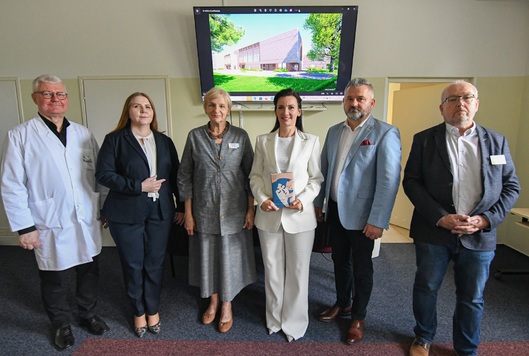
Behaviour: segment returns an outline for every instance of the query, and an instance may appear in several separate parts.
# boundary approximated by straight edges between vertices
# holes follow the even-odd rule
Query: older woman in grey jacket
[[[202,323],[207,325],[215,320],[217,310],[221,305],[221,313],[218,325],[219,331],[224,333],[231,329],[233,322],[231,301],[247,285],[256,281],[252,231],[254,221],[254,201],[249,185],[249,175],[253,160],[253,150],[247,133],[242,129],[231,125],[225,120],[231,109],[231,100],[227,92],[218,88],[213,88],[204,96],[204,109],[209,118],[209,123],[189,131],[178,174],[178,186],[181,193],[180,198],[185,201],[185,228],[190,236],[189,245],[189,283],[200,288],[201,297],[210,299],[209,305],[202,317]]]

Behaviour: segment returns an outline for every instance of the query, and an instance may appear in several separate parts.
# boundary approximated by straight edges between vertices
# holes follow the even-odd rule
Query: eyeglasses
[[[467,94],[469,95],[457,96],[450,96],[444,99],[443,104],[445,103],[452,104],[458,103],[461,98],[465,103],[469,103],[476,99],[476,96],[472,94]]]
[[[34,92],[34,94],[41,94],[44,98],[49,99],[50,99],[54,96],[55,96],[60,100],[64,100],[67,98],[68,94],[65,92],[57,92],[45,91],[42,91],[38,92]]]

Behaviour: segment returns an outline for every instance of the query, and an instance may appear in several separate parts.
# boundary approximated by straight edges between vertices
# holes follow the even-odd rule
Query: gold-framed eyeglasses
[[[458,103],[460,100],[461,99],[466,103],[470,103],[475,99],[477,99],[475,95],[471,94],[466,94],[468,95],[458,96],[450,96],[444,99],[443,104],[445,103],[452,104]]]
[[[60,92],[44,91],[40,91],[38,92],[34,92],[34,94],[39,94],[43,96],[43,97],[47,99],[51,99],[54,95],[55,96],[60,100],[64,100],[67,98],[68,94],[65,92]]]

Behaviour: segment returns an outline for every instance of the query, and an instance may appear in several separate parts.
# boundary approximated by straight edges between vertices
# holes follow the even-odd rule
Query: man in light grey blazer
[[[414,330],[416,337],[410,349],[410,355],[427,356],[436,331],[437,325],[436,303],[437,295],[450,261],[454,262],[454,276],[456,288],[456,304],[453,320],[453,341],[456,355],[476,355],[480,339],[480,324],[483,313],[483,293],[496,246],[496,229],[514,205],[519,195],[520,188],[507,142],[504,136],[476,124],[473,119],[479,107],[478,91],[472,84],[459,80],[447,86],[441,96],[440,112],[445,122],[423,131],[415,135],[404,173],[403,188],[415,208],[411,223],[410,236],[414,239],[417,269],[413,289],[413,310],[416,323]]]
[[[337,298],[334,305],[320,314],[319,321],[329,322],[350,313],[352,321],[347,333],[346,342],[351,345],[362,340],[364,333],[364,322],[373,285],[373,266],[371,258],[375,240],[381,237],[384,229],[388,229],[390,217],[400,181],[401,142],[399,132],[397,128],[372,117],[371,112],[375,104],[373,86],[364,78],[356,78],[349,82],[345,89],[343,104],[344,110],[347,117],[346,121],[332,126],[328,131],[321,157],[321,169],[325,179],[319,195],[314,202],[317,218],[321,221],[323,217],[322,210],[326,211],[325,218],[330,225],[332,256],[334,267]]]

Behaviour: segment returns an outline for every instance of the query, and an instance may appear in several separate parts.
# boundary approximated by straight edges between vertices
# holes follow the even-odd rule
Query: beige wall
[[[206,1],[176,0],[103,0],[81,1],[48,0],[44,2],[25,0],[0,0],[0,29],[2,48],[0,55],[0,77],[17,76],[23,79],[33,78],[45,72],[55,73],[61,77],[116,75],[167,75],[172,78],[197,78],[198,74],[192,6],[285,5],[283,0],[210,0]],[[528,75],[527,59],[529,54],[529,3],[513,1],[439,0],[408,0],[404,1],[386,0],[361,0],[351,1],[329,0],[328,5],[356,4],[359,9],[353,74],[372,77],[397,76],[512,76]],[[319,0],[290,0],[289,5],[322,5]]]
[[[199,83],[197,78],[170,78],[171,108],[171,122],[174,142],[180,155],[183,150],[187,134],[191,129],[206,123],[208,119],[203,111],[201,97],[193,94],[199,92]],[[341,103],[326,103],[327,110],[321,111],[312,111],[308,110],[303,113],[303,121],[305,131],[319,135],[322,146],[328,128],[332,125],[345,119]],[[273,111],[243,111],[243,128],[248,132],[253,144],[257,135],[270,131],[274,125],[275,119]],[[69,92],[69,109],[67,117],[74,122],[82,123],[81,102],[78,79],[63,79]],[[31,98],[31,80],[21,80],[22,101],[25,118],[33,117],[36,113],[36,107]],[[376,88],[377,104],[373,112],[377,118],[383,118],[384,87],[385,78],[368,78]],[[232,114],[233,125],[239,126],[239,113],[235,110]],[[117,102],[116,105],[121,108],[124,102]],[[117,124],[118,118],[114,118]]]
[[[476,79],[480,97],[480,108],[475,120],[482,125],[498,131],[507,136],[517,167],[522,187],[529,186],[529,170],[525,162],[524,153],[529,150],[528,132],[529,128],[529,102],[522,99],[529,97],[527,92],[529,77],[485,77]],[[192,94],[198,91],[198,80],[194,78],[170,78],[171,104],[171,122],[174,141],[179,153],[182,153],[187,134],[191,129],[206,122],[207,118],[203,112],[200,97]],[[418,88],[413,87],[409,89],[411,99],[399,109],[402,116],[393,123],[407,132],[419,131],[442,120],[434,103],[426,118],[416,107],[433,96]],[[319,135],[321,143],[324,143],[326,132],[330,126],[344,119],[342,105],[336,104],[327,104],[328,109],[324,111],[305,111],[304,116],[305,131]],[[529,230],[514,225],[516,219],[509,217],[501,228],[499,237],[501,241],[529,255]],[[243,126],[248,132],[253,143],[257,135],[270,131],[275,119],[273,111],[255,112],[244,111],[243,116]],[[69,119],[82,123],[78,79],[65,79],[70,96]],[[375,117],[384,119],[384,110],[386,78],[368,78],[375,86],[377,103],[374,110]],[[30,117],[35,114],[35,106],[30,97],[31,89],[31,80],[22,80],[21,83],[24,117]],[[0,243],[15,243],[5,227],[0,233]],[[529,207],[529,193],[523,191],[517,207]],[[403,165],[407,158],[410,148],[403,143]],[[409,209],[409,203],[405,201],[397,202],[396,208]],[[239,125],[239,112],[233,112],[233,124]],[[439,97],[443,85],[438,84],[432,87]],[[414,108],[409,111],[410,117],[406,117],[406,105]],[[116,103],[120,108],[123,103]]]
[[[24,115],[27,119],[37,112],[30,98],[32,78],[44,73],[53,73],[64,79],[70,94],[69,119],[82,123],[78,76],[132,76],[167,75],[170,79],[172,133],[177,148],[181,154],[188,130],[206,122],[200,100],[192,8],[194,1],[155,0],[147,2],[142,0],[84,1],[49,0],[45,2],[0,0],[0,29],[2,48],[0,52],[0,77],[20,77]],[[386,103],[386,83],[389,78],[475,77],[482,105],[475,120],[506,135],[510,144],[523,188],[529,185],[529,171],[524,156],[529,150],[529,46],[529,3],[513,1],[439,0],[375,1],[359,0],[353,2],[359,9],[353,76],[365,76],[372,81],[376,90],[377,104],[374,111],[376,117],[384,119]],[[341,104],[331,103],[325,111],[304,112],[305,130],[320,135],[322,145],[328,127],[344,118]],[[254,142],[256,135],[270,131],[274,121],[273,112],[243,112],[243,125]],[[500,239],[529,254],[529,237],[526,231],[512,227],[509,219],[502,228]],[[229,6],[263,4],[258,0],[222,1],[202,1],[200,5]],[[14,241],[5,226],[0,226],[0,244]],[[529,192],[523,191],[517,207],[529,207]],[[291,0],[289,4],[320,5],[317,0]],[[266,1],[266,6],[283,5],[283,1]],[[239,112],[233,112],[233,123],[238,124]]]
[[[515,161],[518,175],[522,188],[521,194],[516,207],[529,207],[529,159],[528,159],[529,145],[529,76],[523,79],[522,101],[520,107],[520,112],[519,124],[514,128],[517,139],[515,146],[511,143],[511,149],[516,151]],[[529,229],[517,225],[513,222],[521,220],[511,215],[505,222],[502,227],[501,233],[502,242],[529,256]],[[503,115],[498,117],[498,121],[503,121]]]

